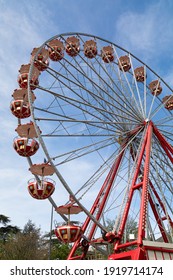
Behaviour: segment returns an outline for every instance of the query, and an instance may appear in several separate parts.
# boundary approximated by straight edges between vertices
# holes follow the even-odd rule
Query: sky
[[[40,226],[43,232],[49,231],[50,225],[51,206],[49,201],[38,201],[31,198],[27,191],[27,181],[32,177],[28,170],[29,167],[26,159],[17,155],[13,148],[13,140],[16,135],[15,130],[17,126],[17,120],[11,113],[9,109],[13,91],[17,88],[17,81],[18,71],[21,64],[28,63],[32,49],[39,46],[52,37],[61,33],[76,32],[81,32],[98,36],[108,40],[126,49],[146,63],[171,86],[173,86],[173,53],[172,49],[173,41],[173,4],[172,0],[146,0],[142,1],[134,0],[67,0],[41,0],[43,1],[35,0],[0,0],[0,95],[1,99],[0,118],[1,127],[0,140],[0,155],[1,159],[0,172],[0,214],[10,217],[12,224],[22,228],[29,218],[38,226]],[[60,205],[64,203],[57,192],[55,198]]]

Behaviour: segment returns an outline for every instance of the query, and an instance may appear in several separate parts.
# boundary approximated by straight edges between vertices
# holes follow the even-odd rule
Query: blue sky
[[[29,218],[44,231],[49,231],[49,221],[51,208],[48,201],[40,202],[35,200],[30,197],[26,189],[28,180],[32,177],[28,170],[28,166],[27,161],[16,154],[12,147],[13,139],[16,135],[15,130],[17,126],[17,120],[10,112],[9,108],[12,97],[13,90],[17,88],[17,75],[21,64],[28,63],[32,49],[40,45],[45,41],[55,35],[70,32],[82,32],[99,36],[125,48],[145,62],[154,70],[171,86],[173,86],[173,54],[172,50],[173,40],[173,4],[172,0],[150,0],[145,1],[113,0],[52,0],[46,1],[32,0],[28,1],[22,0],[0,0],[0,40],[1,44],[0,51],[0,95],[1,99],[0,120],[1,125],[0,142],[1,157],[0,176],[1,185],[0,188],[0,213],[9,216],[14,224],[22,227]],[[64,204],[60,200],[59,198],[59,204]]]

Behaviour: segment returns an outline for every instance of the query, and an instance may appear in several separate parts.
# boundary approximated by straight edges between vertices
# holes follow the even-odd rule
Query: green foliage
[[[54,243],[52,247],[51,254],[51,259],[53,259],[66,260],[68,256],[70,250],[70,246],[67,244],[62,244],[58,242],[56,243]]]
[[[4,215],[0,215],[0,223],[4,225],[0,227],[0,241],[4,243],[13,235],[19,232],[20,232],[20,229],[16,226],[8,225],[6,224],[10,223],[10,221],[9,217],[8,217]]]
[[[35,260],[46,259],[47,257],[47,250],[46,250],[40,246],[39,241],[36,237],[37,236],[26,234],[18,233],[14,238],[7,242],[4,246],[4,250],[2,255],[4,260]]]
[[[0,223],[2,223],[5,227],[6,225],[6,224],[10,222],[10,221],[9,217],[6,216],[1,214],[0,217]]]
[[[36,226],[29,220],[22,231],[12,235],[11,236],[1,247],[1,253],[0,258],[6,260],[32,260],[37,259],[35,260],[47,259],[47,249],[44,245],[44,243],[40,235],[40,228],[36,228]]]

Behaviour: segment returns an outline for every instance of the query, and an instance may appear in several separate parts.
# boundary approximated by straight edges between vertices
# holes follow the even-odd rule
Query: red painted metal
[[[133,160],[135,160],[137,156],[136,164],[136,168],[129,191],[128,197],[121,220],[118,233],[112,232],[104,233],[102,238],[98,240],[102,245],[105,241],[108,243],[114,243],[114,253],[109,256],[109,259],[132,259],[136,260],[149,258],[148,250],[152,249],[144,245],[144,241],[146,238],[146,232],[147,210],[149,204],[151,208],[164,242],[169,245],[167,233],[163,226],[163,220],[167,219],[172,226],[173,224],[171,219],[167,214],[164,206],[158,193],[149,178],[150,168],[150,157],[152,142],[152,138],[153,134],[157,137],[162,147],[171,161],[173,163],[173,147],[168,143],[164,137],[151,121],[143,124],[145,131],[144,139],[140,149],[139,154],[134,156],[134,153],[131,147],[131,155]],[[126,150],[126,139],[128,142],[128,138],[121,140],[121,150],[118,156],[106,178],[91,208],[90,212],[99,222],[115,179],[122,161],[124,153]],[[81,229],[83,233],[77,237],[68,257],[69,260],[76,259],[84,259],[88,251],[89,245],[92,244],[92,241],[97,225],[91,221],[91,217],[87,217]],[[135,240],[131,242],[127,241],[124,244],[122,239],[133,198],[135,190],[141,190],[141,199],[139,219],[137,236]],[[149,187],[151,189],[153,194],[158,202],[163,211],[164,215],[163,218],[159,216],[155,203],[149,191]],[[138,132],[141,127],[132,130],[129,136],[130,137]],[[162,253],[167,252],[172,253],[172,249],[165,248]],[[89,226],[89,233],[86,240],[85,238],[85,233]],[[78,247],[82,249],[82,253],[78,254],[77,251]],[[160,248],[157,251],[162,252]],[[170,254],[170,259],[173,257]]]
[[[164,206],[161,200],[152,183],[149,178],[150,161],[151,141],[153,132],[160,142],[161,146],[165,151],[172,163],[173,147],[168,143],[164,137],[154,125],[150,122],[146,131],[145,138],[138,158],[136,170],[132,182],[124,212],[121,222],[120,227],[118,234],[119,238],[115,242],[114,250],[114,254],[110,255],[109,259],[137,259],[135,260],[144,259],[148,259],[148,255],[147,253],[148,247],[143,244],[146,237],[145,234],[147,211],[148,204],[150,204],[152,210],[164,242],[169,245],[169,240],[166,232],[164,228],[162,223],[163,219],[168,219],[171,225],[173,224],[169,216],[166,215],[166,211]],[[138,229],[137,239],[132,242],[121,243],[124,230],[133,196],[135,190],[141,188],[141,198],[140,213]],[[148,190],[150,188],[151,188],[155,196],[165,215],[162,219],[158,214],[156,207]],[[158,251],[162,252],[173,252],[172,248],[171,250],[167,249],[157,248]],[[136,183],[137,178],[142,174],[141,182],[137,184]],[[144,162],[143,173],[141,171],[141,162]],[[121,252],[121,250],[125,250],[125,247],[127,252]],[[132,249],[130,248],[135,247]]]
[[[129,211],[133,196],[134,191],[136,188],[136,183],[138,176],[139,178],[140,172],[140,168],[144,153],[146,145],[148,133],[148,131],[147,129],[145,136],[143,144],[141,148],[141,150],[138,158],[137,165],[133,180],[130,188],[128,197],[127,202],[125,206],[125,207],[121,222],[118,234],[119,236],[119,240],[116,241],[114,249],[117,250],[119,244],[121,240],[123,234]]]
[[[71,224],[67,225],[58,226],[55,230],[55,234],[56,236],[61,242],[66,243],[70,243],[74,242],[82,235],[82,231],[80,226],[75,225]]]
[[[22,100],[13,100],[10,105],[10,107],[12,114],[16,117],[20,119],[22,119],[30,117],[31,113],[30,111],[30,107],[28,103]]]
[[[68,37],[66,41],[66,44],[65,49],[67,54],[73,57],[75,57],[80,51],[80,42],[78,38],[74,36],[70,36],[72,37]]]
[[[112,254],[107,258],[110,260],[145,260],[147,259],[147,255],[145,250],[143,249],[145,248],[141,248],[139,247],[135,249],[134,250],[122,252],[117,254]]]
[[[43,48],[41,49],[36,58],[35,57],[36,54],[39,50],[39,48],[34,48],[31,53],[31,64],[34,59],[34,65],[39,71],[43,71],[47,69],[49,65],[49,61],[48,56],[49,54],[47,49]]]
[[[40,185],[36,180],[37,179],[31,179],[28,183],[28,189],[29,193],[33,198],[42,200],[45,199],[46,199],[52,195],[55,189],[55,182],[53,180],[46,178],[45,178],[40,181]]]
[[[146,150],[145,154],[145,158],[144,173],[143,178],[142,195],[141,200],[139,224],[138,231],[138,244],[142,244],[142,241],[145,237],[146,218],[147,211],[148,197],[148,187],[150,162],[151,141],[152,133],[152,127],[151,122],[148,126],[148,129],[146,134],[147,136],[147,138],[145,150]]]
[[[59,40],[57,39],[55,39],[51,41],[48,44],[48,48],[49,56],[52,61],[57,61],[61,60],[64,56],[64,47],[63,43]]]
[[[170,217],[166,212],[164,204],[163,204],[161,199],[159,195],[155,189],[151,181],[149,181],[150,187],[152,190],[159,204],[165,215],[165,216],[169,221],[169,222],[173,228],[173,222]]]
[[[36,88],[39,83],[38,79],[40,72],[36,67],[33,67],[32,76],[30,81],[28,81],[29,76],[30,64],[25,64],[27,65],[21,65],[21,67],[19,71],[18,81],[19,87],[23,89],[27,89],[28,85],[29,82],[30,84],[31,91],[32,90],[36,89]]]
[[[157,137],[162,147],[171,161],[172,164],[173,162],[173,157],[172,158],[171,154],[173,155],[173,147],[168,143],[164,137],[156,127],[156,126],[153,125],[153,131]]]
[[[114,180],[118,170],[123,157],[124,151],[124,145],[120,152],[107,177],[95,201],[90,211],[90,212],[93,216],[96,212],[97,210],[96,218],[99,220],[103,210],[109,194]],[[68,259],[74,259],[76,250],[80,245],[80,243],[81,237],[80,237],[73,246],[70,253],[68,257]],[[87,217],[82,227],[82,232],[83,230],[84,234],[91,220],[90,217]],[[90,231],[88,239],[91,240],[96,228],[96,224],[93,224],[93,225]],[[79,258],[82,259],[84,258],[87,252],[88,247],[86,247],[84,251]]]
[[[30,139],[23,137],[21,138],[16,138],[14,141],[13,146],[17,153],[21,156],[25,157],[29,157],[35,154],[39,148],[39,146],[38,142],[34,139]]]

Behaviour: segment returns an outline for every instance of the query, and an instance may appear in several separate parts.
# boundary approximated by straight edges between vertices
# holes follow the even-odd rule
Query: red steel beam
[[[143,157],[145,150],[145,148],[147,140],[148,133],[148,129],[147,128],[145,135],[144,141],[142,145],[140,153],[138,159],[136,169],[132,182],[129,192],[128,198],[126,203],[122,219],[119,230],[118,234],[119,238],[120,239],[115,242],[114,251],[118,250],[118,246],[121,240],[123,234],[129,211],[133,196],[134,191],[136,187],[136,183],[137,179],[140,174],[140,168]]]
[[[123,145],[119,154],[109,173],[106,178],[104,183],[101,188],[99,194],[98,194],[94,203],[90,211],[91,214],[94,215],[95,211],[99,211],[98,212],[96,216],[96,219],[99,220],[100,218],[105,205],[109,194],[111,189],[118,170],[122,160],[125,150],[125,149],[124,145]],[[76,251],[80,244],[81,236],[74,244],[72,248],[68,257],[68,259],[74,259],[74,255]],[[83,234],[85,232],[91,220],[90,217],[87,217],[82,227]],[[94,233],[97,225],[95,224],[93,224],[89,234],[88,239],[91,240]],[[87,250],[84,251],[86,252],[82,254],[80,258],[82,259],[87,252]],[[101,204],[100,202],[101,200]]]
[[[145,160],[143,178],[142,193],[141,200],[140,215],[139,219],[138,236],[138,244],[142,244],[142,241],[145,236],[146,219],[148,203],[148,187],[149,179],[150,161],[151,144],[152,134],[152,125],[153,124],[149,123],[147,133],[147,140],[145,150]]]

